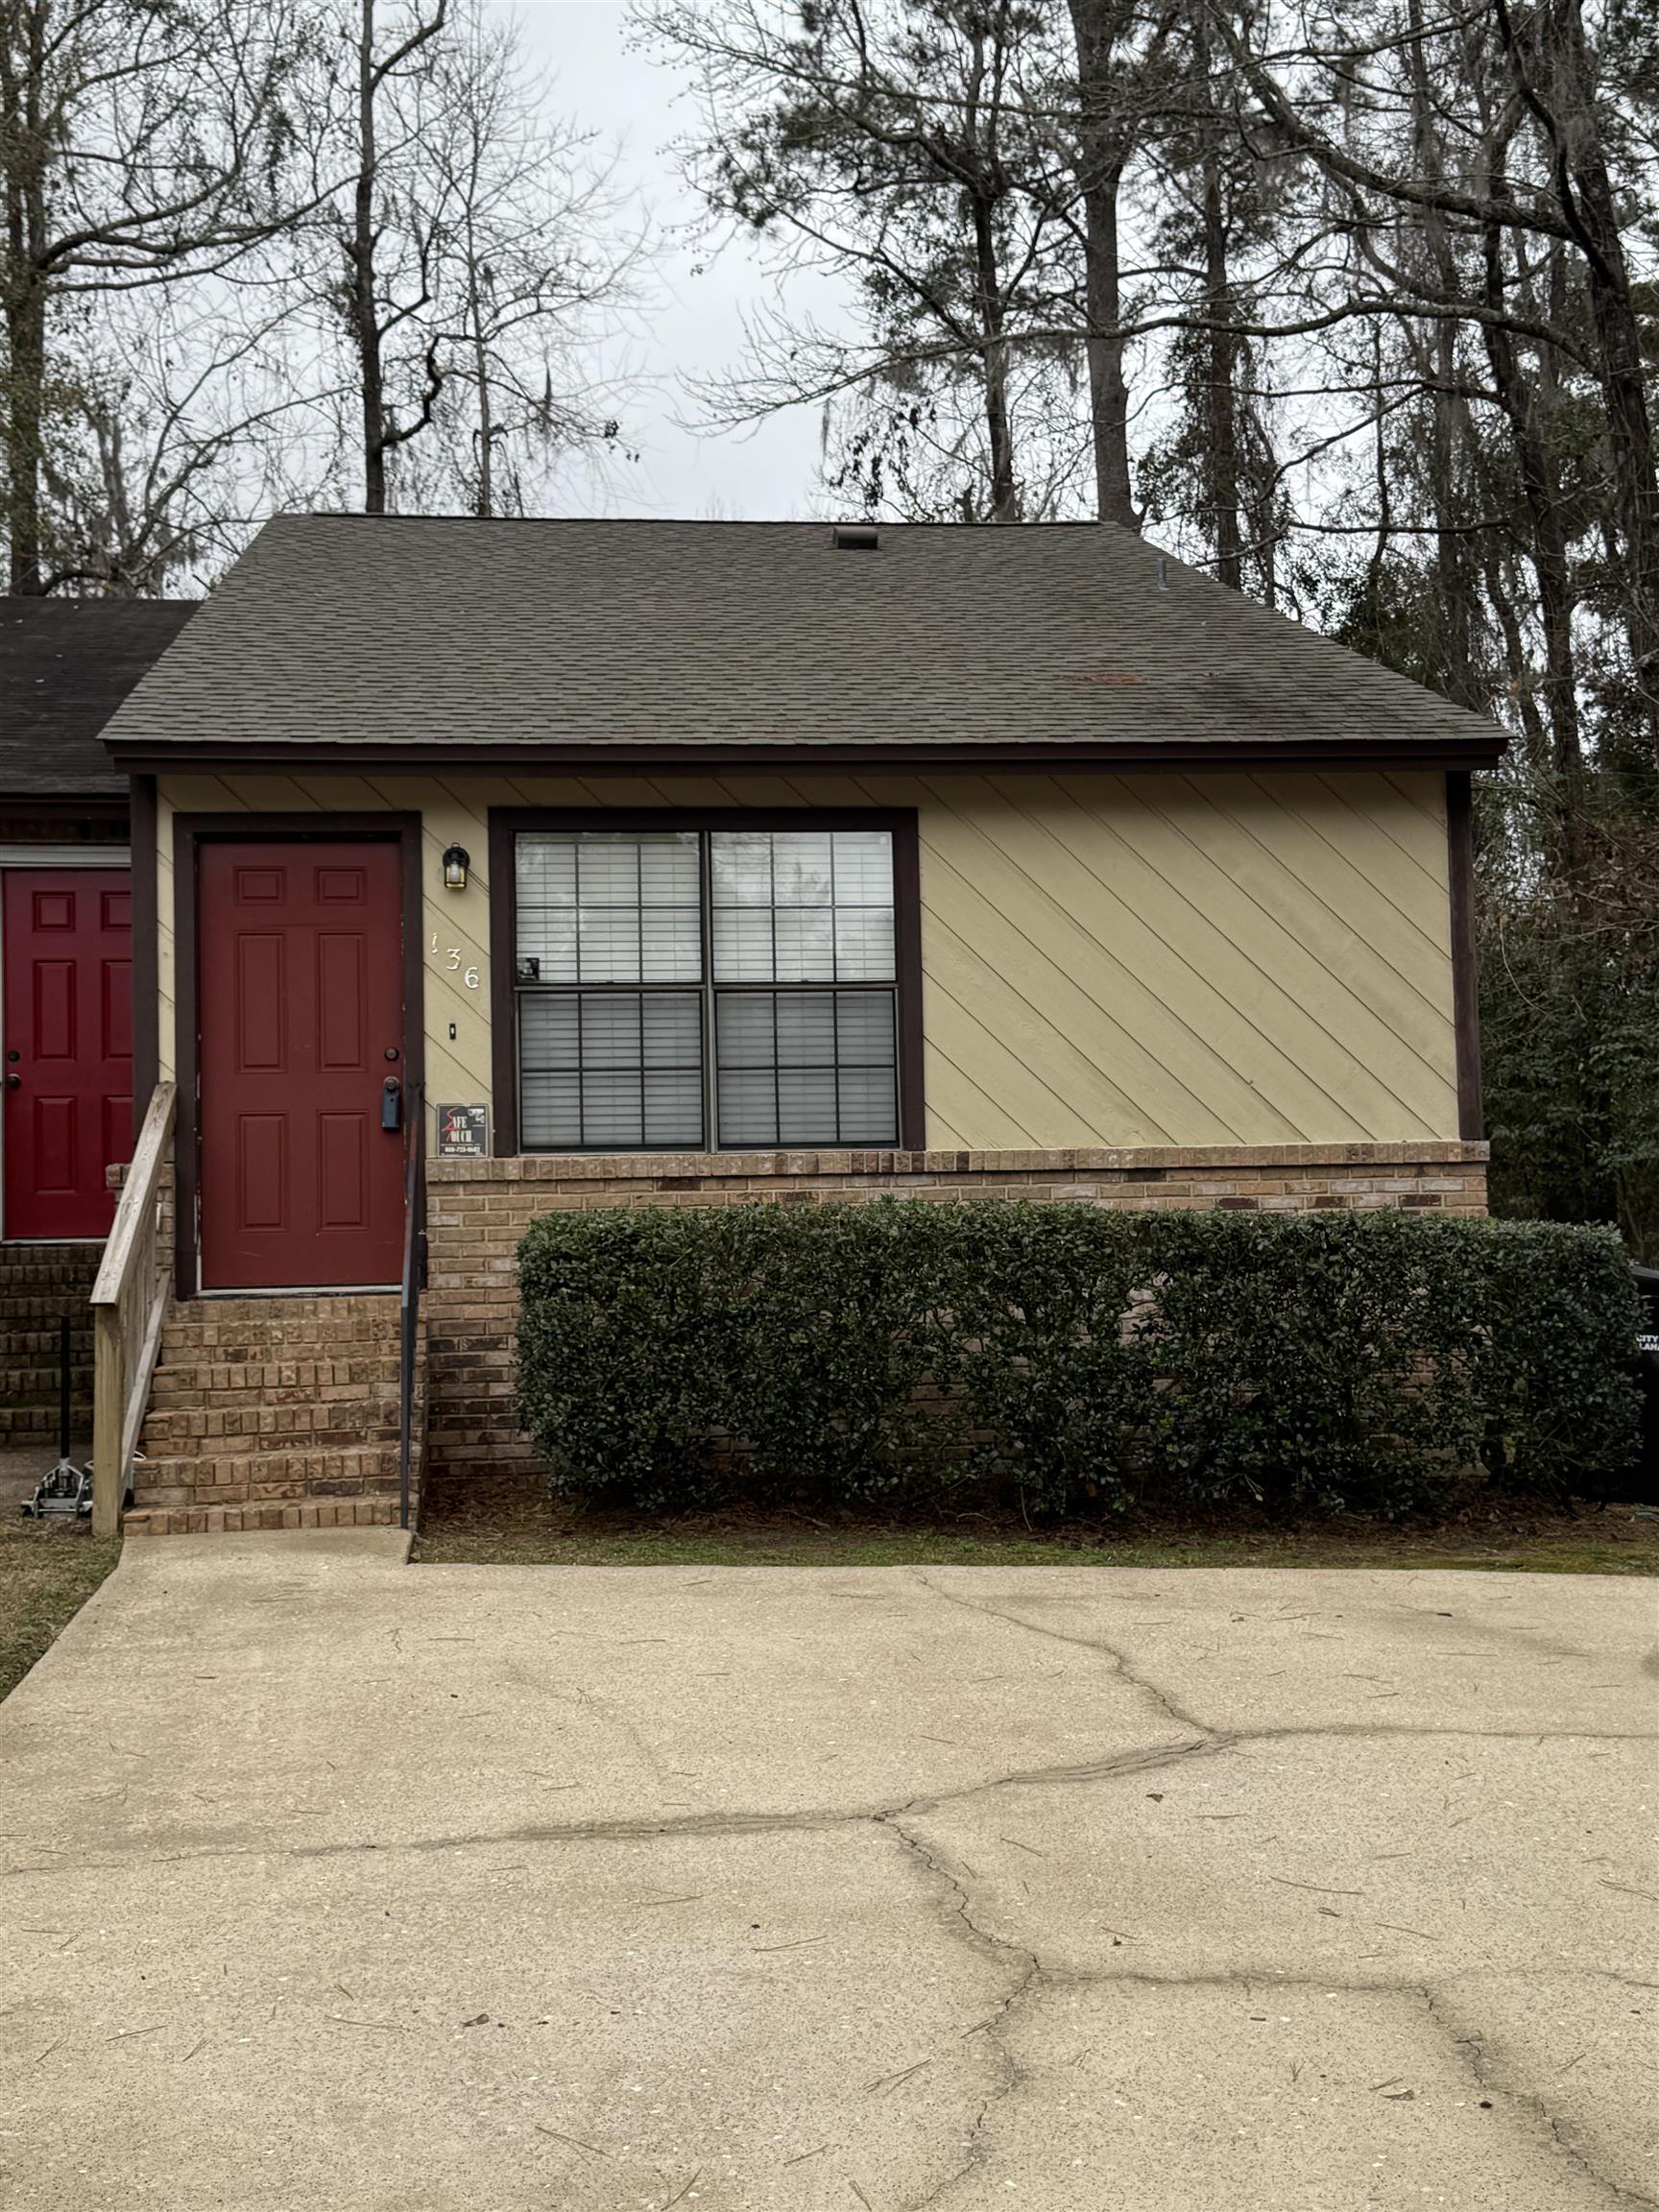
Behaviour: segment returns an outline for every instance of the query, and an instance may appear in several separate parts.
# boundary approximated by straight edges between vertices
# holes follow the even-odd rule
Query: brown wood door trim
[[[158,818],[156,780],[153,775],[131,778],[131,877],[132,892],[133,1134],[136,1141],[159,1075],[158,871]]]
[[[402,1064],[406,1073],[406,1093],[424,1114],[423,906],[421,816],[407,812],[251,813],[178,813],[173,817],[176,1060],[178,1114],[175,1142],[175,1295],[188,1299],[199,1291],[200,1094],[197,847],[212,838],[256,842],[397,841],[400,860],[403,1008]]]

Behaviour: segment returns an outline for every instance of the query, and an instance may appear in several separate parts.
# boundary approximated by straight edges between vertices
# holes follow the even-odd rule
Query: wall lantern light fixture
[[[450,891],[463,891],[467,888],[470,855],[458,844],[451,844],[443,854],[443,877],[445,888]]]

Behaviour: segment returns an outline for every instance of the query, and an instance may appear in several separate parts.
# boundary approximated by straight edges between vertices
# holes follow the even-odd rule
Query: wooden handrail
[[[170,1286],[171,1269],[158,1220],[162,1178],[169,1157],[176,1112],[176,1086],[168,1081],[156,1086],[138,1136],[92,1293],[95,1345],[93,1474],[93,1524],[95,1535],[117,1534],[158,1350]]]

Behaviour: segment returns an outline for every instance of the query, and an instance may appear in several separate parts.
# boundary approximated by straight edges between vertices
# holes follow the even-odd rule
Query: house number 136
[[[450,973],[460,973],[462,982],[469,990],[477,990],[479,986],[479,971],[474,965],[463,968],[461,948],[453,946],[444,948],[441,955],[438,935],[434,931],[430,945],[430,955],[436,959],[440,958]]]

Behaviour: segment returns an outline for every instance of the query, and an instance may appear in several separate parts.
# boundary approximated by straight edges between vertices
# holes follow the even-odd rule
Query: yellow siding
[[[419,810],[423,821],[427,1087],[434,1100],[490,1098],[488,809],[507,805],[902,805],[918,809],[922,863],[925,1059],[928,1144],[977,1150],[1097,1145],[1395,1142],[1457,1135],[1443,780],[1426,774],[974,776],[946,772],[918,777],[346,778],[166,777],[160,790],[161,1070],[174,1068],[172,811]],[[467,894],[443,891],[439,855],[452,840],[469,848],[473,871]]]

